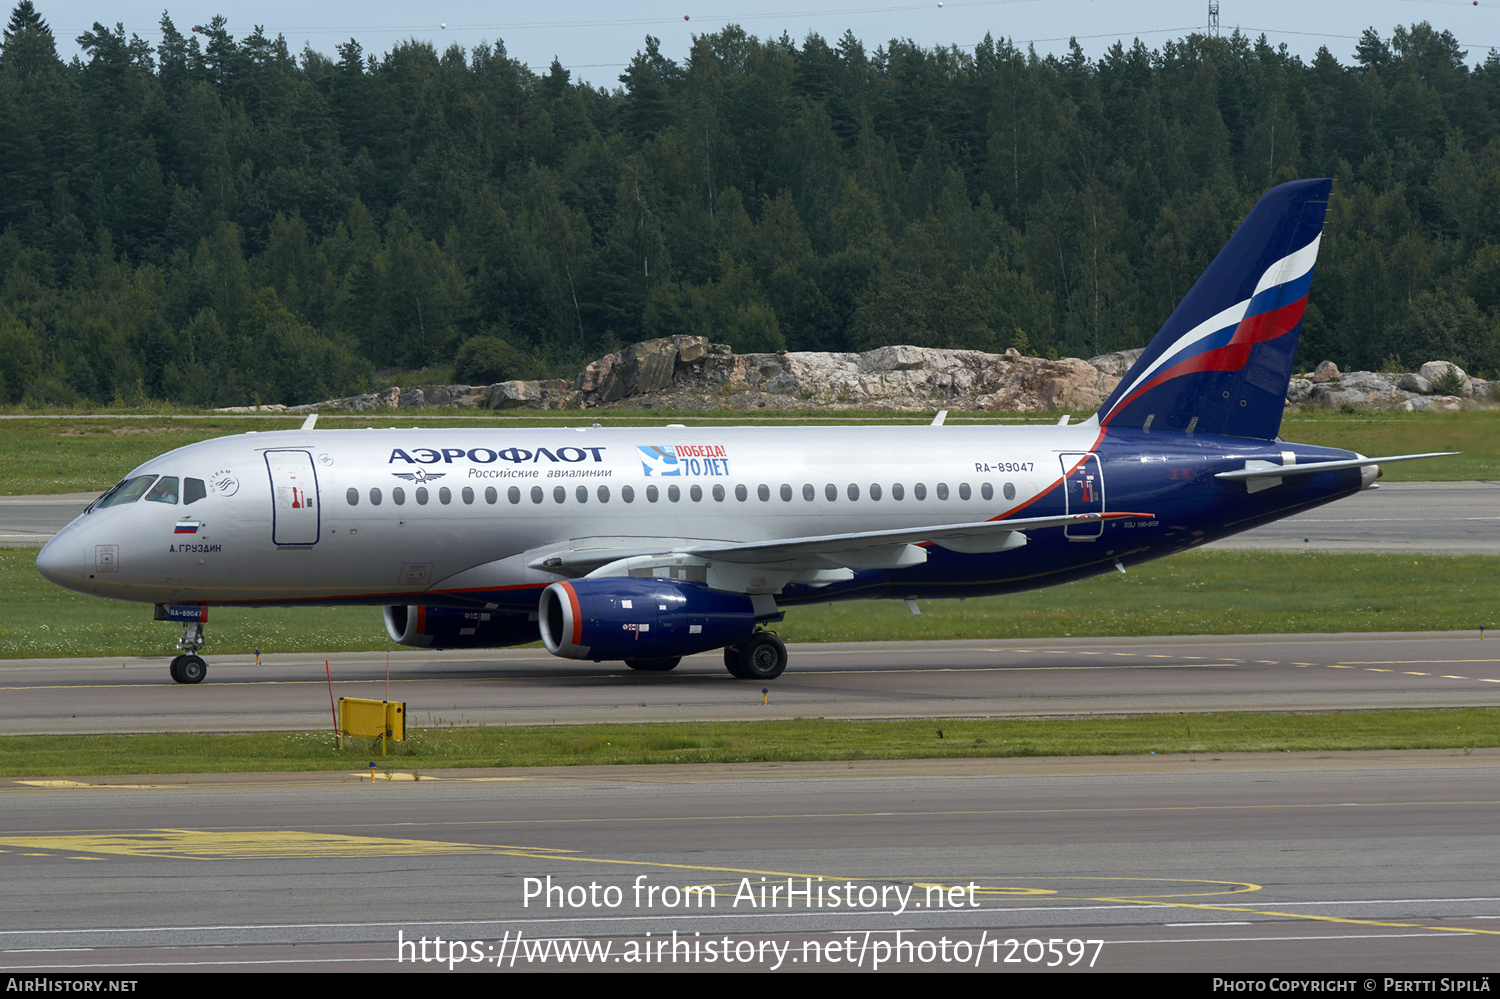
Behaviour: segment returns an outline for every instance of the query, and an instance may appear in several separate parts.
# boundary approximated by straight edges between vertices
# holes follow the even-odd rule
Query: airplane
[[[73,591],[148,604],[184,630],[169,672],[179,684],[204,680],[204,628],[210,606],[379,605],[391,640],[416,648],[496,648],[536,642],[563,659],[618,662],[645,673],[671,670],[685,656],[722,649],[726,668],[736,678],[765,681],[782,675],[788,652],[771,627],[792,606],[857,599],[917,600],[1006,594],[1119,571],[1325,504],[1375,484],[1380,463],[1435,455],[1368,458],[1357,452],[1281,441],[1279,428],[1331,186],[1328,178],[1285,183],[1266,193],[1097,412],[1084,422],[1039,426],[941,425],[876,427],[627,427],[318,430],[314,413],[299,430],[245,433],[182,447],[141,464],[48,542],[36,561],[42,576]]]

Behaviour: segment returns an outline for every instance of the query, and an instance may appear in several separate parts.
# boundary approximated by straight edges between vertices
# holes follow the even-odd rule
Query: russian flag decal
[[[200,526],[200,522],[178,522],[175,527],[174,535],[192,535],[196,534]]]

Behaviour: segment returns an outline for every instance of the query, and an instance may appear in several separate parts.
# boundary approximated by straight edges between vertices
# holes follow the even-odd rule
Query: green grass
[[[386,768],[429,774],[447,768],[880,759],[934,759],[1036,756],[1122,755],[1397,749],[1468,749],[1500,746],[1500,708],[1290,715],[1246,713],[1045,720],[940,720],[861,722],[802,719],[782,721],[415,730],[386,757],[374,755],[370,739],[337,750],[329,733],[188,735],[37,736],[0,738],[0,777],[343,770],[362,772],[372,758]]]
[[[920,617],[911,615],[900,601],[865,601],[789,609],[777,632],[789,642],[1147,636],[1151,635],[1456,630],[1500,625],[1500,558],[1481,556],[1206,551],[1190,552],[1085,581],[1010,596],[965,600],[923,600]],[[35,572],[36,549],[0,549],[0,658],[169,655],[179,633],[177,626],[152,620],[151,606],[110,601],[62,590]],[[207,630],[207,656],[250,652],[309,653],[390,649],[377,608],[338,607],[269,609],[213,608]]]
[[[103,491],[140,463],[167,451],[202,440],[254,430],[294,429],[303,417],[230,418],[222,414],[132,415],[97,416],[62,412],[54,418],[23,418],[0,421],[0,495]],[[1461,456],[1387,466],[1386,481],[1500,479],[1500,409],[1455,413],[1368,414],[1299,414],[1286,417],[1281,433],[1285,440],[1346,448],[1370,455],[1462,450]],[[433,410],[419,414],[383,412],[358,416],[323,416],[318,426],[330,429],[376,426],[573,426],[595,422],[608,426],[683,424],[691,426],[729,425],[872,424],[922,424],[930,421],[931,413],[817,410],[749,413],[660,410],[512,411],[505,413]],[[1060,414],[997,415],[954,413],[948,424],[1012,425],[1055,423]]]
[[[1286,441],[1337,447],[1373,456],[1452,451],[1463,452],[1453,457],[1383,465],[1383,482],[1500,480],[1500,409],[1453,413],[1411,413],[1303,414],[1289,415],[1282,421],[1281,436]]]

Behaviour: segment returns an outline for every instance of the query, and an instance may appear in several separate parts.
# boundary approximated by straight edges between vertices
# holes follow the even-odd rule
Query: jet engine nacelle
[[[526,644],[539,640],[538,622],[520,614],[500,614],[483,611],[407,605],[383,607],[383,616],[387,632],[393,641],[404,646],[441,649],[494,648]]]
[[[553,583],[544,590],[540,602],[541,639],[549,652],[559,657],[590,660],[663,659],[684,656],[737,644],[753,635],[756,616],[752,598],[744,594],[710,589],[702,584],[651,577],[611,577]]]

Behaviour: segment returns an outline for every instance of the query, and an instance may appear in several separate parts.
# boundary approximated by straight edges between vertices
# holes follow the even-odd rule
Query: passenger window
[[[382,491],[378,488],[371,488],[369,492],[370,501],[373,506],[379,506],[382,501]]]
[[[949,498],[949,486],[945,483],[939,483],[936,487],[936,494],[938,499],[945,501]]]
[[[860,496],[860,490],[857,484],[850,483],[847,488],[848,499],[852,501],[857,501]]]
[[[832,483],[827,483],[825,486],[825,495],[828,501],[832,502],[837,500],[838,492],[838,488]]]
[[[712,491],[713,498],[718,502],[723,502],[725,498],[725,490],[721,484],[715,484]]]
[[[177,477],[171,476],[162,476],[146,494],[146,501],[174,505],[178,503],[179,496],[178,481]]]
[[[913,497],[919,501],[925,500],[926,496],[926,488],[924,483],[916,483],[913,488]]]
[[[758,497],[762,502],[769,501],[770,497],[770,492],[769,487],[765,484],[760,484],[757,491]]]
[[[648,485],[646,489],[646,496],[648,501],[655,504],[659,498],[659,491],[655,485]]]
[[[531,490],[531,499],[534,504],[541,504],[544,499],[544,492],[540,486],[533,486]]]
[[[183,480],[183,499],[184,505],[189,505],[201,499],[207,498],[206,487],[204,481],[200,479],[188,477]],[[357,501],[357,491],[351,490]]]
[[[577,501],[580,503],[587,503],[589,496],[587,487],[580,485],[575,490]]]
[[[628,504],[633,503],[635,494],[632,486],[626,485],[622,487],[621,494],[623,500]]]
[[[346,500],[349,506],[357,506],[359,502],[359,494],[356,488],[350,487],[346,493]],[[189,482],[194,481],[189,479]]]
[[[465,505],[472,505],[475,500],[475,495],[471,487],[465,487],[462,491],[461,496]]]
[[[602,485],[597,488],[597,496],[600,503],[607,503],[610,498],[610,491],[608,487]]]
[[[405,499],[405,495],[404,490],[400,487],[394,487],[392,491],[392,496],[393,502],[397,505],[404,505]]]
[[[879,501],[882,497],[882,489],[880,485],[875,483],[872,483],[869,488],[869,492],[870,498],[874,501]]]
[[[897,501],[902,501],[904,498],[904,488],[901,483],[892,484],[891,491],[893,499]]]
[[[1004,484],[1003,493],[1006,500],[1012,500],[1015,498],[1016,492],[1015,486],[1011,483],[1008,482]]]
[[[747,500],[748,494],[748,490],[744,484],[738,484],[735,488],[735,496],[738,501],[743,502]]]
[[[418,487],[415,491],[415,496],[416,502],[420,505],[424,505],[428,502],[429,496],[427,489],[424,487]]]
[[[695,484],[690,487],[690,497],[694,503],[699,502],[702,500],[703,493],[700,485]]]
[[[561,504],[565,502],[566,496],[566,492],[565,487],[559,485],[554,487],[553,494],[555,502]]]
[[[442,505],[451,505],[452,495],[451,490],[447,487],[441,487],[439,490],[439,500]]]
[[[668,497],[671,502],[676,503],[680,501],[681,496],[681,492],[679,487],[675,485],[668,486]]]
[[[994,494],[993,485],[987,482],[982,484],[981,489],[981,495],[983,499],[987,501],[993,499]]]
[[[793,492],[792,487],[788,484],[783,484],[780,488],[780,493],[781,499],[785,502],[790,502],[793,498]]]

